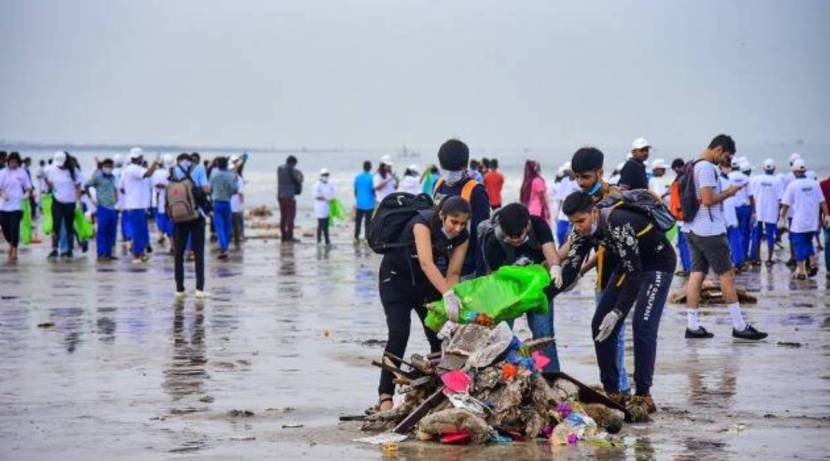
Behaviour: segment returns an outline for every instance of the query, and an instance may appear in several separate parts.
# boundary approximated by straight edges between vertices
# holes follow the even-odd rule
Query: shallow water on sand
[[[208,289],[214,296],[208,301],[173,302],[172,259],[157,253],[147,265],[135,266],[125,257],[113,263],[97,263],[89,255],[70,261],[47,262],[43,244],[22,252],[17,264],[0,263],[0,446],[4,459],[198,457],[381,459],[380,449],[350,441],[361,435],[358,423],[338,423],[337,415],[360,413],[374,401],[378,373],[368,362],[380,356],[386,327],[376,292],[377,255],[348,243],[348,229],[337,229],[335,247],[327,251],[310,243],[282,246],[277,241],[253,240],[224,263],[208,257]],[[830,411],[830,304],[823,271],[816,281],[792,283],[787,269],[781,264],[740,276],[738,281],[759,297],[759,304],[745,307],[750,321],[771,334],[768,340],[755,344],[732,342],[728,315],[724,307],[703,308],[703,323],[717,335],[709,341],[684,340],[685,308],[669,304],[663,316],[653,394],[661,410],[651,424],[626,426],[624,447],[600,448],[584,445],[551,449],[546,443],[480,447],[446,447],[434,444],[403,443],[399,459],[460,459],[470,456],[483,459],[581,458],[587,456],[603,459],[783,459],[826,459]],[[563,370],[588,383],[599,382],[588,328],[593,309],[591,280],[587,277],[576,290],[556,300],[556,327]],[[408,353],[426,350],[424,336],[415,322]],[[630,335],[627,347],[630,373],[633,369]],[[529,335],[524,322],[517,323],[520,336]],[[779,341],[800,343],[800,347],[778,345]]]

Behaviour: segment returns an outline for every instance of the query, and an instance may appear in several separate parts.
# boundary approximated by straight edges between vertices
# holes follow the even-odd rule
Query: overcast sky
[[[280,1],[0,0],[0,139],[47,142],[175,143],[205,145],[377,147],[436,144],[449,136],[458,136],[477,146],[551,146],[577,143],[617,143],[641,135],[667,143],[700,143],[725,130],[743,142],[830,141],[830,1],[541,1]]]

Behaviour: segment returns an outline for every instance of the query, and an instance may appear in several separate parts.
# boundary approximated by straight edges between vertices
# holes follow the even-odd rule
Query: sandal
[[[384,398],[379,400],[378,404],[375,405],[366,409],[365,412],[366,415],[372,415],[381,412],[380,408],[382,404],[388,401],[393,403],[393,398],[391,397],[386,397]]]

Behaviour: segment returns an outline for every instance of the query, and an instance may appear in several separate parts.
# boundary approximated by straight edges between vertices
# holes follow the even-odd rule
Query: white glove
[[[549,270],[551,280],[554,284],[556,288],[562,288],[563,281],[562,276],[562,269],[560,265],[552,265]]]
[[[444,305],[447,316],[448,319],[453,322],[457,322],[459,313],[461,309],[461,301],[455,293],[451,290],[443,294]]]
[[[610,336],[616,325],[623,315],[619,310],[615,309],[606,314],[601,323],[599,327],[598,333],[595,339],[596,342],[602,342]]]

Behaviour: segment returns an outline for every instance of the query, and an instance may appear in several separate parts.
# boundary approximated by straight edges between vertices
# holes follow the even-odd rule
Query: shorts
[[[790,235],[795,261],[800,262],[805,261],[815,254],[815,250],[813,240],[816,232],[795,233],[791,232]]]
[[[719,276],[733,269],[733,265],[731,260],[729,243],[725,234],[710,236],[699,236],[689,231],[688,240],[692,263],[691,272],[699,272],[708,273],[710,269]]]

